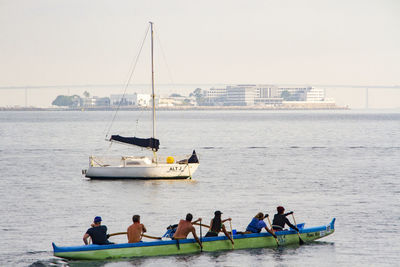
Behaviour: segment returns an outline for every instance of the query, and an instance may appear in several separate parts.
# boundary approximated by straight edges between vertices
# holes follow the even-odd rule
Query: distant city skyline
[[[92,96],[107,97],[113,94],[122,94],[124,85],[74,85],[60,86],[38,87],[26,87],[10,88],[0,87],[0,107],[7,107],[18,106],[22,107],[27,106],[40,107],[44,108],[51,107],[51,102],[59,95],[78,95],[83,96],[84,91],[88,91]],[[342,85],[342,87],[333,87],[326,85],[323,87],[318,87],[326,89],[326,97],[334,98],[335,102],[340,106],[349,106],[350,108],[361,109],[368,107],[378,109],[384,108],[400,109],[400,87],[380,87],[355,85],[352,87],[344,87],[347,85]],[[222,87],[230,84],[178,84],[174,85],[160,84],[157,87],[156,94],[166,97],[174,93],[185,95],[189,95],[194,89],[199,88],[207,90],[213,87]],[[151,88],[150,84],[135,84],[128,87],[127,94],[138,93],[150,93]],[[287,85],[290,86],[315,86],[309,84],[303,85],[299,84],[295,85]],[[366,92],[366,88],[369,88],[367,97]],[[272,83],[262,83],[268,84],[281,85]]]

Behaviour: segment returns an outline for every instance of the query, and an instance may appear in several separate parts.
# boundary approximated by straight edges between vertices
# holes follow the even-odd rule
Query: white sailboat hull
[[[197,169],[200,163],[176,164],[178,163],[168,164],[164,163],[160,164],[152,163],[153,164],[142,166],[90,166],[86,172],[85,176],[92,179],[141,179],[145,180],[149,179],[183,179],[190,178]]]

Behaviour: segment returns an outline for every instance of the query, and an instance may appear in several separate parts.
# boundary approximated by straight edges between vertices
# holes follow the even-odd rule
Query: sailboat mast
[[[152,123],[153,127],[153,136],[151,137],[155,138],[156,129],[155,122],[156,117],[155,110],[155,101],[154,82],[154,73],[153,52],[153,22],[150,22],[151,30],[151,62],[152,80],[152,94],[153,112],[153,118]]]

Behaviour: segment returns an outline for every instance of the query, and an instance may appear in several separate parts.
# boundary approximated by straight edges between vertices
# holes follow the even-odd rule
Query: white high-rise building
[[[227,105],[238,106],[250,106],[254,105],[254,100],[256,93],[255,86],[257,85],[238,85],[234,86],[227,86],[227,94],[226,103]]]
[[[274,85],[257,85],[255,89],[256,90],[256,94],[255,97],[258,98],[273,98],[280,97],[280,95],[278,95],[278,87]]]
[[[277,105],[282,104],[282,99],[278,91],[278,87],[274,85],[266,85],[244,84],[246,85],[227,86],[227,96],[226,101],[227,105],[233,105],[240,106],[247,105],[245,106],[262,105]]]

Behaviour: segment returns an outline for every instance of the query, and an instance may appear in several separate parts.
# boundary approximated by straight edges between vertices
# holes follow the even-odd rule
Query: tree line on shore
[[[80,107],[85,105],[85,100],[90,98],[91,96],[89,92],[85,91],[82,97],[78,95],[59,95],[52,101],[52,105],[62,107]],[[188,104],[190,103],[190,99],[189,98],[194,97],[195,98],[198,105],[202,105],[206,102],[205,100],[204,91],[200,88],[196,88],[193,92],[189,94],[189,97],[184,99],[184,103]],[[184,97],[181,95],[176,93],[172,93],[169,97],[173,98]],[[104,103],[108,102],[109,104],[110,102],[110,98],[106,97],[100,99],[105,99]],[[120,103],[124,103],[122,99]]]

